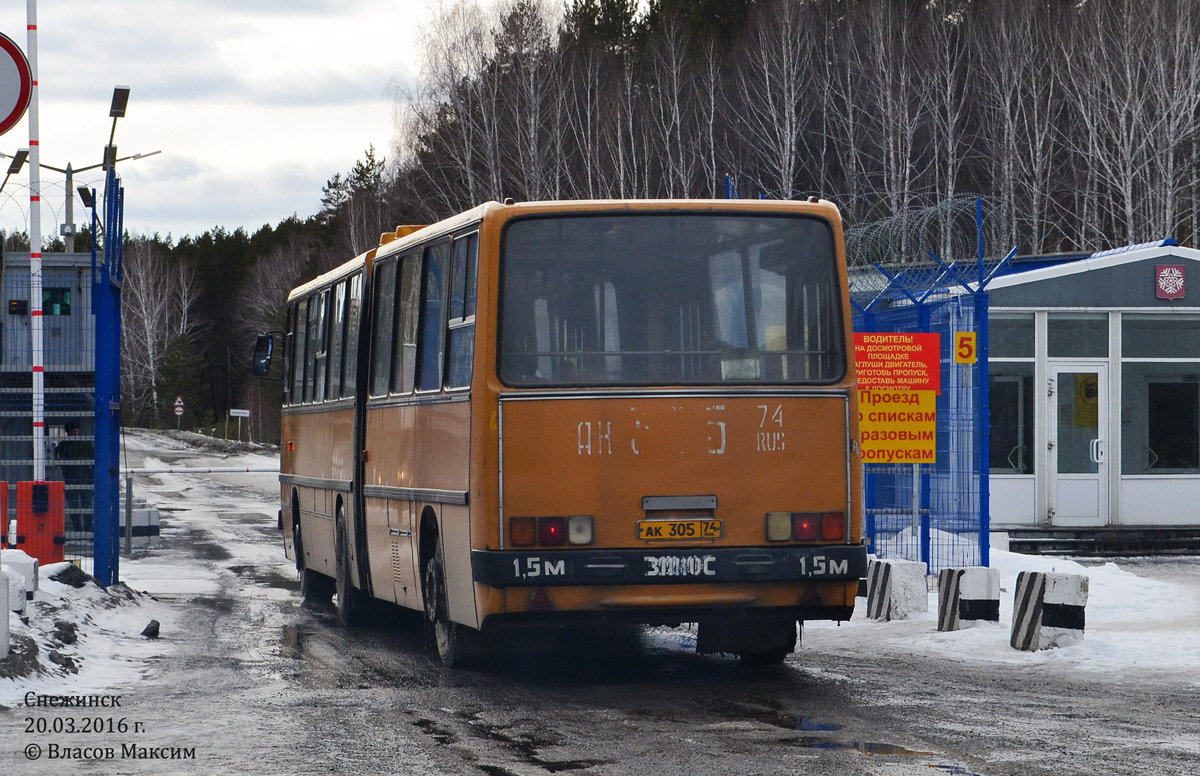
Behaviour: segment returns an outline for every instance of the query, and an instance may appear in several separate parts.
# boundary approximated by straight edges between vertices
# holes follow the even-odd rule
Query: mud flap
[[[695,650],[701,654],[727,653],[732,654],[753,654],[775,652],[792,652],[797,644],[797,621],[793,619],[780,619],[759,621],[747,620],[709,621],[699,623]]]

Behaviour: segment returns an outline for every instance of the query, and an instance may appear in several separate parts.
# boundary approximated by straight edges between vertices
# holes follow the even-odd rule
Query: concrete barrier
[[[928,612],[928,593],[926,579],[926,567],[924,563],[899,560],[874,560],[869,564],[867,578],[867,618],[887,621],[905,619],[911,612]]]
[[[25,578],[26,600],[32,600],[38,588],[39,576],[39,561],[21,550],[12,549],[0,550],[0,563],[20,573]]]
[[[25,614],[27,603],[25,581],[22,574],[5,565],[0,565],[0,574],[6,576],[8,581],[7,610],[21,615]]]
[[[10,646],[10,619],[11,615],[6,608],[0,615],[0,661],[8,657]],[[8,580],[6,575],[0,573],[0,600],[7,600],[8,596]]]
[[[160,535],[160,512],[156,508],[148,507],[143,499],[135,498],[131,512],[132,522],[132,528],[131,547],[145,547],[158,543]],[[119,505],[119,543],[124,544],[126,516],[125,502],[121,501]]]
[[[982,567],[942,569],[938,581],[939,603],[938,630],[943,632],[958,630],[977,621],[999,622],[999,574],[997,570]]]
[[[1015,594],[1012,628],[1010,643],[1013,648],[1025,651],[1033,651],[1071,645],[1083,639],[1085,624],[1085,608],[1088,597],[1089,578],[1083,575],[1034,572],[1021,572],[1018,576]]]

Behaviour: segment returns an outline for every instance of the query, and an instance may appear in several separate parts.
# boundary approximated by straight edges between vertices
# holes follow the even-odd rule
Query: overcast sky
[[[127,115],[117,123],[116,142],[120,156],[162,150],[162,154],[119,164],[126,191],[125,227],[130,231],[179,237],[217,226],[254,230],[296,214],[303,218],[318,212],[322,185],[335,173],[349,170],[370,144],[390,160],[393,134],[394,87],[411,87],[417,65],[418,25],[426,20],[435,0],[41,0],[37,2],[40,142],[43,164],[80,168],[99,163],[112,126],[108,114],[114,85],[131,87]],[[0,229],[28,229],[28,175],[14,176],[0,194]],[[64,215],[64,175],[44,170],[42,233],[57,234]],[[0,5],[0,29],[28,54],[26,2],[5,0]],[[29,145],[28,117],[0,139],[0,151],[10,154]],[[78,181],[101,185],[99,169],[80,174]],[[75,222],[84,223],[84,211],[76,198]],[[0,159],[0,180],[8,161]]]

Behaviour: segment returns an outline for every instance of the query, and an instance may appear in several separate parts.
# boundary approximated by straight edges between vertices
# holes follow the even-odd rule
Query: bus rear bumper
[[[822,582],[854,581],[865,577],[867,566],[867,550],[862,544],[800,547],[674,548],[541,550],[472,550],[472,574],[475,582],[495,587],[615,586],[668,584],[673,585],[737,583]]]

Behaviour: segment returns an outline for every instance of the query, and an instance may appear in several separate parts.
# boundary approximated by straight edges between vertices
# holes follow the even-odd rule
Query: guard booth
[[[85,456],[93,444],[95,377],[95,327],[91,301],[91,254],[44,253],[42,300],[30,300],[30,257],[28,253],[7,253],[0,256],[0,479],[8,483],[3,523],[7,532],[8,520],[18,518],[16,483],[34,480],[32,409],[31,314],[40,305],[44,326],[45,444],[46,479],[58,482],[62,492],[65,556],[70,559],[92,556],[91,518],[93,497],[94,459]],[[69,437],[68,426],[78,426],[71,444],[60,446]]]
[[[1167,241],[1088,255],[1018,261],[990,284],[990,503],[993,528],[1002,531],[1018,529],[1094,531],[1119,528],[1128,539],[1134,529],[1200,527],[1200,359],[1200,252]]]

